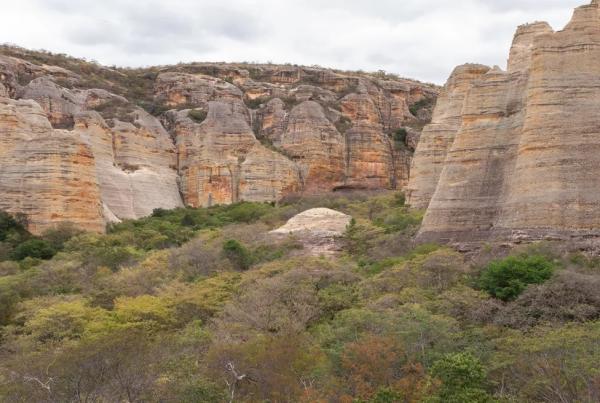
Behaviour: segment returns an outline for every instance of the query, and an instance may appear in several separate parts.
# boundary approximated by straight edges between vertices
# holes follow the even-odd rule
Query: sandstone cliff
[[[0,209],[27,215],[32,231],[40,232],[62,221],[71,221],[87,230],[102,231],[106,223],[146,216],[156,208],[174,208],[186,205],[197,207],[245,201],[276,201],[289,194],[300,192],[326,192],[344,188],[379,189],[404,187],[408,180],[411,159],[421,129],[429,120],[438,91],[436,87],[384,74],[348,73],[316,68],[289,66],[201,63],[133,70],[104,67],[64,56],[6,47],[0,47]]]
[[[519,27],[514,39],[507,70],[469,65],[458,68],[448,82],[441,96],[431,125],[424,130],[413,163],[414,169],[409,186],[410,202],[415,206],[428,207],[419,238],[428,241],[456,242],[502,239],[514,240],[597,236],[600,222],[600,178],[596,172],[600,162],[600,115],[596,112],[600,95],[600,7],[597,2],[577,8],[570,23],[562,31],[554,32],[547,23],[535,23]]]

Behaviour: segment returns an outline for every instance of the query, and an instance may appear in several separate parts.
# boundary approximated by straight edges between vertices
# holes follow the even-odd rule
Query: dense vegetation
[[[156,210],[150,218],[113,225],[105,235],[81,233],[66,225],[36,238],[26,231],[19,217],[0,214],[0,375],[0,401],[15,402],[119,402],[280,402],[291,401],[378,402],[596,402],[600,400],[600,264],[586,255],[569,253],[562,245],[536,244],[513,250],[491,246],[467,257],[439,245],[414,245],[411,240],[421,220],[421,213],[405,207],[403,194],[352,194],[286,200],[279,205],[248,203],[200,209]],[[307,257],[297,239],[273,240],[267,232],[306,208],[327,206],[351,214],[354,218],[343,239],[344,252],[334,257]],[[41,252],[50,247],[53,257]]]

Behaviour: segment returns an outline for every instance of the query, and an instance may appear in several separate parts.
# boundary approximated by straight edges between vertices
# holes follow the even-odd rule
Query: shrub
[[[182,226],[191,227],[195,226],[196,224],[196,222],[192,214],[188,212],[186,212],[182,218],[180,222]]]
[[[251,203],[239,203],[228,206],[225,210],[230,222],[235,222],[248,223],[253,222],[259,219],[273,208],[269,204]]]
[[[516,328],[522,328],[526,329],[544,323],[583,322],[600,319],[600,276],[584,274],[571,271],[563,271],[546,283],[530,287],[513,302],[502,308],[495,319],[496,323]]]
[[[406,129],[404,128],[400,128],[393,133],[393,139],[396,144],[396,148],[398,148],[403,145],[405,144],[408,133]]]
[[[193,109],[188,112],[188,117],[190,118],[197,123],[202,123],[207,117],[207,112],[203,110],[195,109]]]
[[[3,211],[0,211],[0,242],[18,243],[21,239],[25,238],[29,235],[22,221],[25,221],[22,219],[20,220],[7,213]]]
[[[169,213],[169,211],[165,209],[161,208],[155,208],[152,213],[151,217],[155,217],[158,218],[167,216]]]
[[[447,290],[455,286],[468,271],[468,266],[464,263],[463,256],[456,252],[445,249],[441,249],[424,256],[415,258],[417,269],[417,277],[416,275],[417,284],[422,288],[431,288],[437,290],[438,292]]]
[[[232,264],[236,269],[241,270],[245,270],[249,269],[252,264],[252,256],[249,250],[242,244],[235,240],[229,240],[224,243],[223,247],[223,251],[226,257]]]
[[[428,98],[424,98],[409,106],[409,110],[414,116],[418,116],[417,115],[420,110],[428,108],[432,106],[435,101],[436,100]]]
[[[163,104],[158,102],[148,101],[138,101],[138,106],[142,108],[147,112],[154,116],[159,116],[163,114],[169,110],[169,107],[168,107]]]
[[[483,366],[477,358],[470,354],[466,353],[458,353],[454,354],[448,354],[434,363],[431,369],[431,374],[442,382],[441,386],[437,394],[437,399],[433,399],[434,402],[455,403],[462,403],[466,402],[475,403],[484,403],[493,401],[483,387],[486,380],[486,374]]]
[[[78,255],[82,262],[90,267],[107,267],[115,271],[124,265],[131,264],[141,257],[142,252],[131,246],[125,245],[128,243],[124,236],[122,239],[114,235],[104,236],[93,234],[83,234],[73,238],[66,242],[65,247],[66,252],[75,253]]]
[[[403,192],[399,192],[394,195],[394,200],[396,205],[400,207],[404,207],[406,204],[406,196]]]
[[[548,280],[552,276],[554,269],[554,264],[543,256],[539,255],[525,256],[511,256],[505,259],[491,262],[484,271],[480,278],[480,286],[491,295],[502,300],[507,301],[513,300],[519,296],[526,288],[529,284],[540,284]]]
[[[345,116],[341,116],[335,124],[336,129],[342,134],[343,134],[351,128],[352,128],[353,124],[351,120],[347,117]]]
[[[83,232],[72,224],[68,223],[62,223],[57,226],[53,228],[47,230],[42,234],[42,238],[50,244],[56,251],[63,250],[65,243],[72,238],[79,235]]]
[[[26,241],[18,245],[11,253],[11,258],[14,260],[21,261],[28,257],[47,260],[52,258],[56,254],[56,250],[51,246],[49,242],[39,239],[34,238]]]
[[[209,242],[202,238],[197,238],[177,249],[173,249],[170,255],[170,264],[171,270],[179,271],[185,281],[192,281],[198,278],[211,275],[217,271],[223,262],[222,251],[220,246]]]
[[[417,228],[420,224],[423,217],[422,213],[412,211],[402,208],[396,208],[398,209],[389,210],[373,220],[374,224],[385,229],[387,233],[402,232]]]
[[[352,395],[365,399],[372,397],[382,387],[399,383],[402,372],[402,366],[406,360],[406,356],[403,347],[397,338],[374,335],[367,335],[355,341],[346,344],[341,355],[341,370],[345,384],[349,385]]]

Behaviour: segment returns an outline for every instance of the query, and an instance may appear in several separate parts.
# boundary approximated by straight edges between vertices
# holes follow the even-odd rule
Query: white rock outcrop
[[[269,233],[275,236],[292,236],[296,238],[303,244],[305,252],[310,255],[317,256],[334,254],[340,251],[341,246],[339,240],[346,230],[352,219],[350,216],[337,211],[325,208],[315,208],[301,213],[293,217],[283,226]]]

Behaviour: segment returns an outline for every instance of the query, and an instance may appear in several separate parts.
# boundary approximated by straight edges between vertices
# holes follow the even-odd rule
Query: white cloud
[[[0,41],[35,49],[44,49],[96,60],[109,65],[142,66],[157,64],[172,64],[182,61],[247,61],[306,64],[356,70],[383,70],[418,79],[442,83],[456,65],[468,62],[505,65],[514,29],[522,23],[540,20],[548,20],[555,29],[561,29],[569,19],[573,8],[588,0],[419,0],[279,0],[145,0],[18,0],[3,3],[3,22],[0,26]]]

